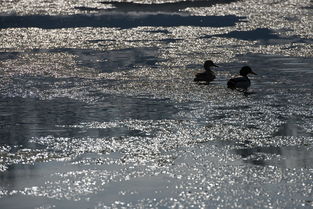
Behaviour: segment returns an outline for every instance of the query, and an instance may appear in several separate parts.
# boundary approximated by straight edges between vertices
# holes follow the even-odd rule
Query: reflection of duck
[[[231,90],[237,89],[245,91],[247,91],[248,87],[250,87],[251,83],[249,78],[247,76],[248,74],[252,74],[257,75],[257,74],[253,72],[251,68],[248,66],[243,66],[240,71],[240,75],[233,78],[228,81],[227,86],[228,88],[233,89]]]
[[[216,76],[215,76],[214,72],[210,69],[212,66],[217,67],[219,67],[212,62],[214,61],[208,60],[204,63],[204,67],[205,71],[201,73],[197,73],[195,76],[194,81],[199,83],[200,82],[205,81],[207,85],[208,84],[215,79]]]

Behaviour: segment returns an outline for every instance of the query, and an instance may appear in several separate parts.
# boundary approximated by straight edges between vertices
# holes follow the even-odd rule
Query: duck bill
[[[254,75],[256,75],[258,74],[252,71],[250,73]]]
[[[219,66],[213,63],[214,68],[215,67],[219,67]]]

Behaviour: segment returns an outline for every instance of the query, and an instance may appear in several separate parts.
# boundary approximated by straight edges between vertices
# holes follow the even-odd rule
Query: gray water
[[[250,0],[175,1],[156,1],[100,2],[91,0],[85,1],[37,1],[0,1],[0,194],[0,208],[8,209],[93,208],[309,208],[313,207],[313,48],[313,5],[311,0],[263,1]],[[258,75],[250,77],[252,84],[247,94],[226,89],[227,80],[238,72],[243,65],[249,65]],[[203,69],[203,62],[209,58],[221,67],[214,69],[218,78],[209,85],[198,85],[193,82],[194,75]]]

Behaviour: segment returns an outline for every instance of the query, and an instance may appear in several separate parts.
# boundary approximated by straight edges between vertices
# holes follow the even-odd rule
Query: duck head
[[[240,71],[240,75],[245,76],[249,75],[247,74],[251,74],[258,75],[256,73],[252,71],[252,70],[249,66],[245,66],[243,67],[242,67]]]
[[[219,67],[212,62],[214,61],[208,60],[206,62],[205,60],[204,66],[205,70],[210,70],[210,67],[214,66],[215,67]]]

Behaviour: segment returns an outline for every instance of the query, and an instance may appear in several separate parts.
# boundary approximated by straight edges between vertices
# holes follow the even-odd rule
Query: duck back
[[[213,72],[202,72],[204,73],[199,73],[195,75],[194,81],[198,82],[200,81],[204,81],[209,82],[214,80],[216,76],[215,76]]]
[[[249,78],[245,76],[239,76],[241,77],[236,77],[229,80],[227,84],[227,87],[231,89],[235,89],[238,88],[246,90],[247,90],[249,86],[250,88],[251,83]]]

